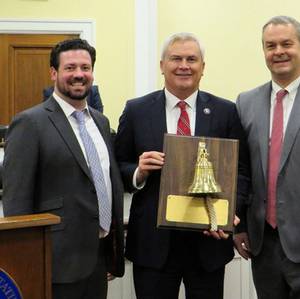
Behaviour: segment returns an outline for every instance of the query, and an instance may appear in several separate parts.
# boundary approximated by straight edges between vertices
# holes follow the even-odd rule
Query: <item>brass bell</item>
[[[221,192],[221,187],[216,181],[214,175],[213,167],[212,163],[208,159],[209,155],[207,151],[205,142],[201,141],[200,140],[198,148],[197,160],[196,164],[194,178],[192,185],[188,188],[188,194],[194,196],[202,196],[216,194]]]

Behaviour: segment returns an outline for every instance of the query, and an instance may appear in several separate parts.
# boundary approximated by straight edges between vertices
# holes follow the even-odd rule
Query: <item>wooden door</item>
[[[44,88],[53,85],[50,79],[49,70],[49,58],[52,47],[57,43],[65,39],[78,37],[78,35],[62,34],[0,34],[0,82],[2,82],[2,89],[0,101],[0,124],[9,124],[13,116],[19,112],[37,104],[42,101],[42,92]]]

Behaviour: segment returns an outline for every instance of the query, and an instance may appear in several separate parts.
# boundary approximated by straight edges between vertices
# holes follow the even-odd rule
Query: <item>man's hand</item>
[[[235,246],[240,255],[247,260],[251,257],[251,249],[250,249],[248,236],[246,232],[241,233],[235,234],[233,239],[234,241]]]
[[[227,239],[229,236],[230,235],[226,233],[222,230],[214,231],[207,231],[207,230],[203,232],[203,234],[209,236],[214,237],[214,238],[219,240],[223,239]],[[239,224],[240,220],[235,214],[234,222],[234,226],[237,226]]]
[[[108,271],[107,274],[107,281],[111,281],[115,279],[116,277],[110,273]]]
[[[137,176],[137,184],[140,184],[146,180],[149,175],[151,171],[161,169],[164,163],[164,158],[165,154],[161,152],[153,151],[149,151],[151,152],[144,152],[139,158],[139,162]]]
[[[207,231],[209,230],[203,231],[203,233],[204,235],[213,237],[214,238],[219,240],[223,239],[227,239],[229,236],[230,235],[224,232],[225,231],[218,229],[220,230],[214,231]]]

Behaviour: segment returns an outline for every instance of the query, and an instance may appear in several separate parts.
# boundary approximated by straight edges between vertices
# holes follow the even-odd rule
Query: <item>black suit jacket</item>
[[[65,283],[78,281],[88,276],[93,270],[96,264],[98,252],[99,240],[98,202],[92,178],[80,146],[68,121],[59,105],[51,96],[47,101],[23,112],[16,116],[9,128],[5,146],[3,193],[3,204],[5,216],[48,212],[61,216],[61,223],[52,227],[53,263],[53,283]],[[92,116],[107,146],[110,159],[110,170],[113,194],[113,215],[111,232],[105,240],[105,244],[108,254],[108,271],[118,276],[122,276],[124,271],[123,256],[123,191],[120,175],[111,150],[109,122],[101,113],[89,107]]]
[[[143,189],[138,191],[133,189],[132,180],[134,172],[138,165],[139,156],[146,151],[163,151],[163,137],[167,130],[166,124],[165,101],[164,91],[158,91],[136,99],[128,101],[121,117],[116,138],[116,155],[120,168],[125,188],[130,192],[134,191],[130,212],[126,245],[126,255],[130,260],[139,265],[148,267],[161,268],[166,261],[169,252],[170,230],[156,228],[160,178],[160,171],[155,171],[149,176]],[[208,93],[199,91],[196,104],[196,117],[195,136],[202,136],[242,139],[243,133],[234,103],[216,97]],[[233,258],[233,248],[232,239],[218,241],[196,232],[197,236],[195,245],[198,249],[200,265],[210,271],[222,266]],[[247,186],[247,181],[241,177],[239,190],[243,189],[242,185]],[[210,113],[204,113],[205,108],[209,109]],[[244,139],[240,147],[244,148]],[[240,164],[242,169],[246,165]]]

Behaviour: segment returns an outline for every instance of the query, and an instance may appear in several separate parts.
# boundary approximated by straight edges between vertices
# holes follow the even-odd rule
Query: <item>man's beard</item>
[[[84,100],[88,95],[90,91],[90,89],[86,90],[83,94],[75,94],[69,91],[63,90],[59,90],[63,95],[73,100]]]
[[[91,89],[91,86],[88,87],[82,94],[73,92],[70,90],[65,89],[65,87],[58,82],[57,83],[57,88],[60,93],[68,98],[69,98],[73,100],[78,100],[80,101],[85,99],[88,95]],[[83,84],[86,84],[86,82],[83,82]],[[80,82],[78,79],[77,82]]]

